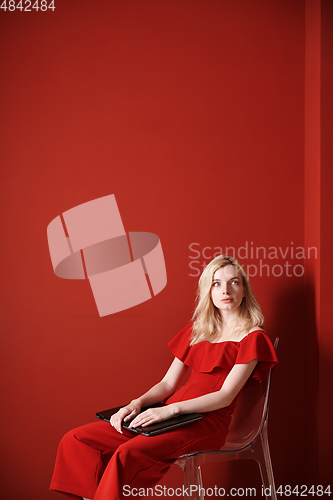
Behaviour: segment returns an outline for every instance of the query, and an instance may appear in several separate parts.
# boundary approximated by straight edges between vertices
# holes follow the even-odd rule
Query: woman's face
[[[211,297],[213,304],[222,312],[238,309],[245,294],[242,277],[238,268],[231,264],[219,269],[214,273],[211,292]]]

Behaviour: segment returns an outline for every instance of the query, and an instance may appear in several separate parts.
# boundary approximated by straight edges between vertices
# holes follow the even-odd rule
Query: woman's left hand
[[[179,413],[178,412],[174,404],[170,404],[172,405],[168,405],[161,407],[151,408],[141,413],[135,417],[129,426],[129,428],[141,426],[145,427],[145,426],[165,420],[166,420],[175,416]]]

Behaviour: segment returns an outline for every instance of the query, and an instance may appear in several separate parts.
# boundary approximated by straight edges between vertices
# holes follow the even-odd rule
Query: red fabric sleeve
[[[266,333],[260,330],[257,330],[252,332],[241,341],[235,364],[240,364],[249,362],[254,359],[258,358],[258,363],[253,372],[251,378],[260,381],[266,379],[269,371],[278,361],[273,345]]]
[[[173,355],[183,362],[184,362],[189,351],[190,347],[190,343],[193,323],[188,323],[168,344],[168,346],[171,351]]]

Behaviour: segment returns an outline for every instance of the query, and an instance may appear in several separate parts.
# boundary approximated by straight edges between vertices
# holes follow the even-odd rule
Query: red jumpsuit
[[[119,434],[108,422],[98,421],[82,426],[67,433],[60,442],[50,489],[62,492],[73,498],[84,497],[96,500],[119,500],[128,497],[128,492],[133,489],[153,487],[157,484],[175,460],[183,454],[220,448],[224,443],[237,397],[230,406],[214,411],[204,413],[201,420],[157,436],[147,437],[124,430],[124,434]],[[196,397],[219,390],[234,364],[246,363],[257,357],[259,361],[248,382],[260,381],[267,375],[268,371],[277,361],[276,354],[269,338],[262,330],[253,331],[239,342],[229,341],[219,343],[201,342],[193,346],[189,345],[192,326],[191,322],[168,344],[173,354],[192,370],[187,383],[166,400],[167,404]]]

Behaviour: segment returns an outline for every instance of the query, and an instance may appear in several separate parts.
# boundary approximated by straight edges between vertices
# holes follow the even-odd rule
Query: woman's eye
[[[220,283],[216,282],[214,284],[213,282],[213,287],[221,286],[220,285]]]
[[[238,280],[234,280],[230,283],[238,285],[239,284]]]

